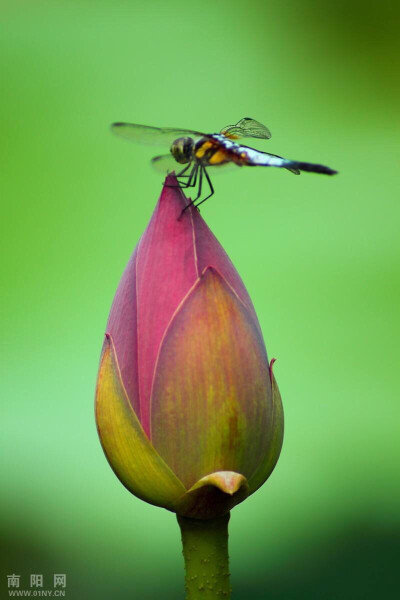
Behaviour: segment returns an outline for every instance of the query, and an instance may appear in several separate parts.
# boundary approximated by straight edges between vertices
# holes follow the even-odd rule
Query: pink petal
[[[150,418],[149,413],[150,397],[156,359],[166,327],[183,299],[198,277],[195,258],[192,222],[188,212],[179,220],[180,213],[185,206],[185,199],[180,189],[164,186],[160,199],[149,224],[140,242],[138,250],[137,275],[138,325],[137,337],[140,408],[140,420],[145,433],[150,437]],[[176,184],[176,179],[170,175],[165,182],[171,185]]]
[[[116,353],[120,367],[121,376],[128,396],[135,413],[139,416],[140,412],[137,360],[137,330],[136,273],[137,247],[133,253],[129,261],[121,279],[111,309],[107,325],[106,332],[110,334],[113,339]]]

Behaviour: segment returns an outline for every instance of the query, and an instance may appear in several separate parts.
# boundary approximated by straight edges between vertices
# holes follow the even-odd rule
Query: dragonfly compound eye
[[[171,146],[171,152],[173,156],[178,163],[184,164],[190,162],[192,159],[194,144],[193,138],[187,137],[182,137],[174,141]]]

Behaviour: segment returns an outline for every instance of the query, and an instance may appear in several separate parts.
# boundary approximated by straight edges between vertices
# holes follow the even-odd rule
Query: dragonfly
[[[157,146],[164,145],[169,146],[170,153],[156,156],[151,161],[156,170],[163,173],[175,172],[178,186],[182,189],[197,188],[197,195],[184,209],[202,204],[214,194],[214,190],[209,173],[224,170],[228,167],[258,166],[283,168],[298,176],[303,171],[333,175],[338,172],[324,165],[287,159],[271,153],[260,151],[242,144],[240,140],[248,138],[253,139],[267,140],[271,138],[271,132],[266,126],[252,118],[244,117],[237,124],[224,127],[219,133],[209,134],[187,129],[154,127],[129,123],[117,122],[111,125],[112,132],[124,139],[143,144]],[[204,178],[208,185],[208,193],[202,198]],[[178,165],[184,165],[177,173]]]

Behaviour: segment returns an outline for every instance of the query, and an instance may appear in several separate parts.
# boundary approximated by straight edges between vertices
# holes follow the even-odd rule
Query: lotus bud
[[[242,281],[227,255],[196,209],[191,207],[180,216],[188,201],[177,186],[176,177],[169,175],[150,221],[131,257],[120,282],[111,308],[101,357],[96,396],[96,421],[103,450],[114,472],[127,489],[142,500],[177,513],[179,519],[214,520],[227,515],[232,508],[258,489],[270,475],[279,457],[283,435],[283,413],[278,387],[269,362],[255,310]]]
[[[252,303],[240,277],[223,249],[195,209],[188,210],[179,218],[186,201],[181,191],[173,186],[175,180],[170,176],[147,228],[134,251],[120,282],[111,310],[102,354],[96,397],[96,416],[101,443],[111,466],[121,481],[132,493],[148,502],[194,518],[209,518],[223,514],[259,487],[271,473],[277,461],[282,443],[283,419],[279,392],[269,364],[259,324]]]

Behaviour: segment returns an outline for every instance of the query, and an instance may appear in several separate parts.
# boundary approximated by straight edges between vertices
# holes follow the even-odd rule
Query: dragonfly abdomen
[[[241,146],[237,145],[239,146],[233,150],[236,155],[238,160],[243,164],[249,166],[269,166],[282,167],[286,165],[291,162],[283,158],[271,155],[271,154],[261,152],[251,148],[245,146]]]
[[[335,170],[323,165],[287,159],[276,155],[259,151],[248,147],[235,144],[229,152],[237,157],[231,159],[238,163],[249,166],[261,166],[285,168],[297,174],[301,171],[320,173],[331,175],[338,173]]]
[[[337,174],[337,171],[330,168],[324,165],[304,162],[295,161],[291,161],[293,166],[298,169],[302,171],[310,172],[319,173],[330,175]]]

